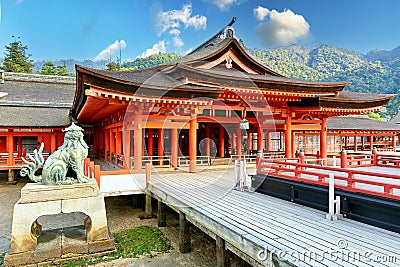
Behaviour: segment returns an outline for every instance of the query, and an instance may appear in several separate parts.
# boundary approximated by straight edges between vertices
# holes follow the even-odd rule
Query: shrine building
[[[87,130],[94,154],[124,168],[141,169],[146,161],[156,165],[170,164],[174,168],[187,166],[190,172],[196,172],[196,165],[220,158],[240,158],[261,153],[266,157],[280,157],[293,158],[300,149],[319,158],[325,158],[330,154],[337,154],[343,149],[370,150],[374,147],[395,150],[396,136],[400,129],[396,124],[381,123],[382,129],[369,129],[364,123],[362,127],[339,123],[351,119],[361,121],[353,117],[333,118],[339,116],[358,115],[381,110],[394,95],[357,93],[344,90],[350,83],[344,82],[319,82],[295,79],[283,76],[260,63],[247,53],[242,43],[237,37],[232,22],[221,31],[184,57],[169,64],[139,70],[115,72],[76,66],[76,92],[72,108],[72,116]]]

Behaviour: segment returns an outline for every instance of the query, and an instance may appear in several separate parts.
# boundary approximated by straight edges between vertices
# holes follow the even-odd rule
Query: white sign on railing
[[[336,198],[335,199],[334,190],[334,173],[330,172],[332,173],[329,173],[329,212],[330,213],[326,214],[326,219],[333,221],[335,221],[343,218],[343,216],[344,215],[340,214],[340,196],[336,196]]]

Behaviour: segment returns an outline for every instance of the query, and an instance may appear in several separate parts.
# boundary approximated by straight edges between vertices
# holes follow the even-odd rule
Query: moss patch
[[[77,263],[69,263],[63,266],[69,267],[84,266],[99,263],[99,262],[112,260],[120,258],[135,258],[144,255],[148,255],[154,253],[163,253],[167,252],[172,248],[170,244],[166,239],[164,235],[158,228],[154,228],[146,226],[142,226],[131,229],[124,230],[114,234],[114,238],[117,251],[106,256],[101,257],[86,261]]]

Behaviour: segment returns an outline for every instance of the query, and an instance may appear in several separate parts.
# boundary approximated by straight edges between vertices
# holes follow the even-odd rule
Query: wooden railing
[[[84,175],[92,179],[95,179],[100,189],[100,167],[99,165],[95,165],[93,161],[90,161],[90,158],[85,158],[84,161]]]
[[[263,174],[295,181],[328,186],[328,181],[329,173],[332,172],[335,174],[335,179],[337,182],[334,187],[348,191],[368,194],[376,196],[390,198],[400,200],[400,175],[394,174],[388,174],[380,172],[364,171],[356,169],[336,167],[315,165],[300,163],[300,159],[293,158],[295,159],[261,159],[257,168],[257,174]],[[377,176],[379,180],[391,179],[386,181],[377,181]]]

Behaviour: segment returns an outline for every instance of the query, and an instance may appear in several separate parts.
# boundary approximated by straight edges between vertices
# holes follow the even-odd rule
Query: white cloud
[[[157,18],[158,21],[157,26],[159,29],[159,36],[166,31],[170,29],[175,29],[179,28],[183,26],[185,28],[192,27],[196,29],[205,29],[206,27],[207,18],[202,15],[196,15],[192,16],[192,4],[185,4],[181,10],[159,11]]]
[[[225,11],[229,10],[229,9],[232,4],[236,4],[238,5],[242,3],[240,2],[245,2],[242,0],[205,0],[203,1],[209,2],[217,6],[220,10]]]
[[[270,12],[269,9],[265,8],[261,6],[256,7],[258,8],[253,9],[253,12],[256,17],[258,20],[263,21],[264,19],[268,14]]]
[[[261,37],[264,46],[268,48],[279,46],[288,45],[297,42],[301,40],[307,40],[310,35],[310,26],[303,16],[295,13],[290,10],[286,10],[282,12],[279,12],[275,10],[268,11],[264,17],[268,17],[268,20],[259,24],[256,29],[256,35]]]
[[[162,53],[166,53],[166,50],[165,41],[163,40],[155,44],[150,48],[146,49],[145,52],[142,53],[140,57],[143,58],[149,57],[150,55]]]
[[[181,31],[178,29],[173,29],[169,31],[169,34],[173,35],[177,35],[175,36],[180,35]]]
[[[125,40],[116,40],[116,41],[101,51],[93,60],[94,61],[96,61],[108,59],[117,51],[122,50],[126,48],[126,44]]]
[[[176,37],[173,37],[173,43],[175,47],[182,47],[184,44],[183,40],[178,36],[174,36]]]

